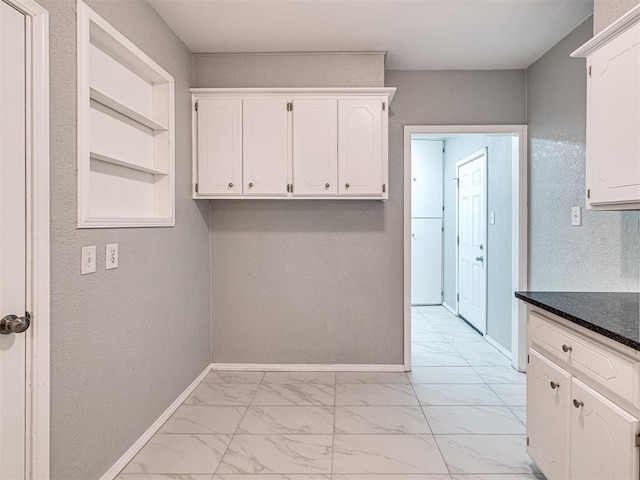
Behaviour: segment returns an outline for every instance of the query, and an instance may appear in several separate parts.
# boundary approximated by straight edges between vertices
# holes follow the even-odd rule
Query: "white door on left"
[[[26,376],[26,334],[10,332],[22,330],[20,317],[25,317],[26,299],[26,106],[25,100],[26,82],[25,74],[26,66],[26,16],[0,0],[0,319],[0,331],[9,333],[0,335],[0,480],[23,480],[25,476]],[[7,317],[14,314],[17,318]]]

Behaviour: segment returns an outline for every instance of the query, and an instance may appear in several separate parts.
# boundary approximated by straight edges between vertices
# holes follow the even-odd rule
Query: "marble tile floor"
[[[467,325],[441,307],[417,307],[412,310],[413,324],[413,371],[409,373],[277,372],[212,372],[122,471],[116,480],[538,480],[544,479],[525,451],[525,376],[512,369],[509,361]]]

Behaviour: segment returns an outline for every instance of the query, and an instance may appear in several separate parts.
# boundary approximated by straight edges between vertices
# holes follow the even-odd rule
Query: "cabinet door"
[[[337,194],[337,100],[310,99],[294,100],[293,115],[293,196],[321,196]]]
[[[639,475],[638,466],[638,449],[635,445],[638,428],[638,420],[598,393],[578,380],[574,378],[572,388],[572,398],[579,402],[577,407],[571,402],[571,471],[573,480],[596,479],[619,480],[637,480]]]
[[[242,195],[242,99],[227,99],[207,98],[198,100],[197,122],[198,194],[203,195]]]
[[[382,99],[345,99],[338,102],[338,194],[345,196],[383,196],[383,163],[382,146],[383,118]]]
[[[287,102],[286,98],[258,98],[243,100],[243,195],[252,195],[287,196],[288,172],[288,125]]]
[[[587,186],[590,190],[590,204],[596,206],[600,204],[640,201],[640,142],[638,134],[640,130],[640,25],[636,25],[596,51],[587,59],[592,75],[588,77],[587,150]]]
[[[548,479],[569,479],[569,473],[570,406],[571,396],[571,377],[568,373],[534,350],[530,348],[527,375],[527,433],[529,440],[527,451]]]

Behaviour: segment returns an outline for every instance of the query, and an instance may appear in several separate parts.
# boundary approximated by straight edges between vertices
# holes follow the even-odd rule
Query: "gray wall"
[[[593,33],[597,34],[632,8],[639,4],[640,4],[640,0],[594,0],[594,11],[593,20],[594,24]]]
[[[198,87],[320,87],[374,87],[384,85],[384,54],[366,53],[351,54],[347,53],[319,54],[273,53],[275,54],[194,54],[194,81],[193,86]]]
[[[487,227],[487,334],[508,350],[511,350],[511,297],[513,293],[511,287],[511,196],[512,136],[465,135],[448,138],[445,143],[444,174],[445,205],[444,234],[444,283],[445,301],[449,306],[456,307],[456,187],[455,182],[457,161],[476,152],[484,147],[488,147],[487,180],[487,204],[489,212],[495,212],[496,223]]]
[[[176,102],[176,228],[76,230],[76,43],[75,0],[39,0],[50,13],[51,116],[51,478],[57,480],[86,480],[98,478],[120,457],[210,362],[210,311],[208,202],[197,203],[190,199],[190,99],[188,91],[192,74],[192,59],[190,53],[145,1],[92,1],[88,4],[175,76]],[[80,277],[80,251],[84,245],[96,245],[98,272]],[[104,268],[105,243],[119,243],[119,269],[106,272]]]
[[[390,110],[390,199],[384,203],[373,201],[216,201],[211,203],[212,303],[213,316],[212,349],[214,362],[267,363],[345,363],[400,364],[403,360],[403,127],[412,124],[462,124],[525,123],[525,88],[524,71],[465,72],[410,72],[388,71],[385,84],[399,88]],[[342,61],[333,69],[327,66],[322,75],[312,72],[314,78],[302,79],[307,62],[303,58],[298,66],[293,66],[292,76],[303,85],[323,86],[341,84]],[[274,87],[263,58],[254,66],[245,64],[241,69],[244,77],[254,75]],[[221,72],[208,78],[198,77],[196,86],[236,86],[231,83],[217,84],[217,78],[230,78],[233,72]],[[196,72],[206,70],[207,57],[196,57]],[[273,76],[285,86],[295,86],[278,73]],[[367,76],[361,79],[363,85],[370,85],[378,81]],[[249,57],[241,62],[253,62]]]
[[[640,249],[640,212],[584,212],[582,227],[575,227],[570,225],[570,207],[585,206],[585,148],[586,88],[585,59],[572,59],[569,53],[592,37],[592,20],[588,19],[527,70],[530,180],[530,290],[617,291],[638,291],[638,253]]]

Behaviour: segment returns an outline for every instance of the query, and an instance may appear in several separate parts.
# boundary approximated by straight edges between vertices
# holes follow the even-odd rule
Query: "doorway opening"
[[[404,237],[405,283],[405,369],[410,371],[412,363],[411,338],[412,310],[440,311],[463,320],[490,344],[510,359],[512,366],[521,371],[526,367],[525,311],[513,295],[515,290],[526,290],[527,272],[527,193],[526,126],[405,126],[405,233]]]

